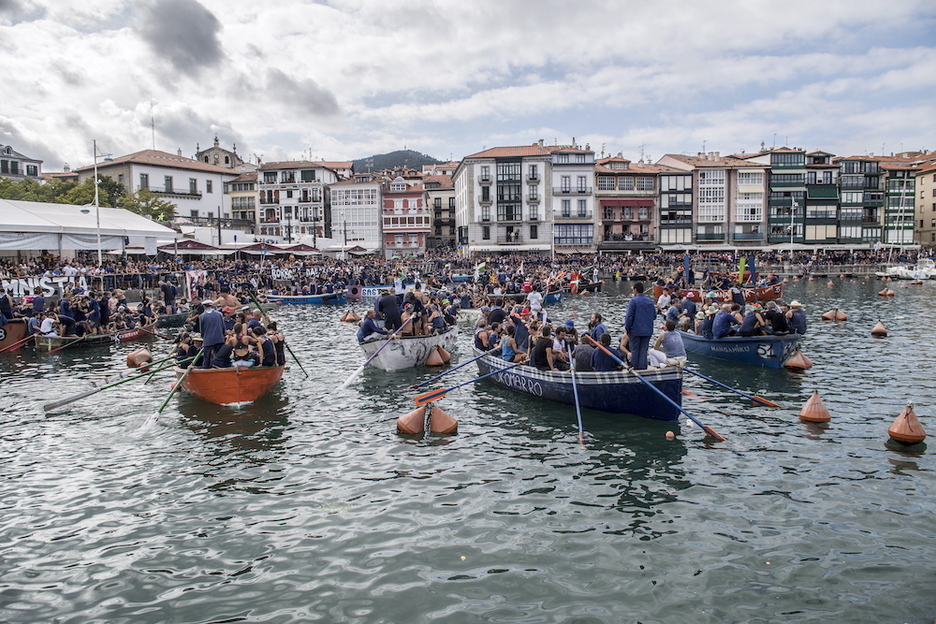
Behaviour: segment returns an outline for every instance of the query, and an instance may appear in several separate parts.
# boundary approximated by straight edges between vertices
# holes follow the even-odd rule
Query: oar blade
[[[753,405],[760,405],[768,407],[773,407],[780,408],[783,406],[777,403],[776,403],[755,395],[752,401]]]
[[[443,397],[450,390],[446,389],[428,392],[414,397],[414,400],[417,407],[430,403]]]

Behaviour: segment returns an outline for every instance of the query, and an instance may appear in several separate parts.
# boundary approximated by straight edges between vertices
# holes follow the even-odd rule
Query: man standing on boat
[[[625,317],[625,331],[629,338],[629,343],[628,347],[631,353],[630,365],[635,369],[642,370],[647,369],[648,359],[648,352],[653,331],[653,325],[657,312],[653,302],[644,295],[644,286],[642,282],[637,282],[633,287],[634,296],[628,304]]]
[[[201,368],[210,368],[215,353],[223,344],[225,340],[224,331],[224,320],[222,314],[216,310],[213,303],[210,299],[206,299],[202,304],[205,310],[199,317],[199,327],[203,340],[204,355]]]

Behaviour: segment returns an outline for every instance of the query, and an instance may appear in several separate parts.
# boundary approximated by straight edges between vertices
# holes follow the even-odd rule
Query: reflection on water
[[[790,284],[785,298],[803,301],[811,327],[801,346],[817,365],[805,373],[751,369],[699,358],[692,367],[731,386],[784,405],[767,409],[696,377],[687,377],[684,407],[729,440],[724,443],[705,442],[698,428],[584,410],[585,447],[580,446],[574,409],[533,400],[483,381],[449,392],[438,404],[459,420],[459,432],[450,436],[400,436],[394,421],[414,408],[413,395],[473,380],[479,373],[472,363],[416,391],[405,388],[440,374],[429,368],[393,373],[367,369],[346,390],[337,389],[365,359],[353,341],[355,326],[337,321],[344,308],[285,306],[272,311],[310,376],[294,365],[274,392],[247,407],[214,406],[184,395],[173,398],[155,427],[139,428],[170,392],[168,373],[145,385],[131,381],[45,415],[41,404],[88,390],[91,383],[125,369],[124,358],[138,343],[52,354],[0,354],[0,377],[6,400],[0,403],[0,535],[0,621],[212,622],[216,621],[339,622],[620,622],[931,621],[936,609],[931,586],[934,467],[926,443],[907,448],[887,440],[886,429],[911,398],[925,427],[936,410],[933,317],[936,313],[936,283],[900,289],[892,300],[877,296],[878,282],[834,279]],[[554,321],[573,319],[583,328],[592,312],[600,310],[614,333],[621,327],[631,284],[610,282],[600,296],[571,298],[548,310]],[[803,423],[797,413],[813,391],[819,391],[833,418],[827,425]],[[845,323],[824,323],[818,316],[835,306],[849,313]],[[881,319],[891,332],[886,339],[871,339],[870,328]],[[471,356],[466,330],[453,364]],[[149,347],[157,354],[167,345],[153,339]]]

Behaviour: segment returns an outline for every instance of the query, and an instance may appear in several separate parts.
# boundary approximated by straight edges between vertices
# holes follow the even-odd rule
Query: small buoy
[[[153,360],[152,354],[145,348],[141,348],[128,354],[126,362],[129,368],[138,368],[142,366],[146,363],[152,362]]]
[[[904,444],[916,444],[923,441],[926,435],[914,411],[912,402],[908,401],[907,405],[898,416],[888,429],[888,433],[891,439]]]
[[[442,346],[437,346],[437,350],[444,364],[450,363],[451,358],[450,353],[445,350]]]
[[[445,363],[441,355],[439,354],[438,349],[433,349],[430,353],[425,363],[426,366],[441,366]]]
[[[922,285],[923,283],[923,281],[919,279],[915,279],[915,280],[910,281],[910,285]]]
[[[846,277],[846,275],[844,274],[840,274],[839,278],[841,279],[845,279]]]
[[[587,290],[585,290],[581,292],[582,297],[583,296],[586,296],[591,295],[591,292]]]
[[[783,366],[788,369],[797,370],[807,370],[813,366],[813,362],[801,351],[797,351],[783,363]]]
[[[397,429],[399,433],[408,434],[416,434],[424,432],[427,410],[429,410],[428,417],[431,433],[456,433],[458,422],[434,403],[430,403],[411,412],[397,419]]]
[[[843,321],[847,320],[848,316],[845,312],[838,309],[839,308],[835,308],[821,315],[822,320],[837,321]]]
[[[834,282],[830,280],[827,284],[828,287],[832,287],[834,286]]]
[[[666,438],[670,440],[674,439],[675,437],[675,433],[672,431],[667,431],[665,435]]]
[[[886,288],[878,293],[881,296],[889,297],[891,296],[895,296],[896,292],[894,290],[887,288]]]
[[[826,422],[831,419],[831,415],[817,392],[814,392],[813,394],[800,411],[799,416],[801,419],[809,422]]]
[[[871,331],[871,335],[874,336],[887,337],[888,331],[880,319]]]
[[[783,281],[784,284],[789,283],[789,279],[788,278],[784,278]]]

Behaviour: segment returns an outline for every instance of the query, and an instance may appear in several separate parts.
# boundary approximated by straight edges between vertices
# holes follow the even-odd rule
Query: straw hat
[[[799,301],[795,300],[790,303],[790,307],[793,308],[800,308],[802,304]]]

